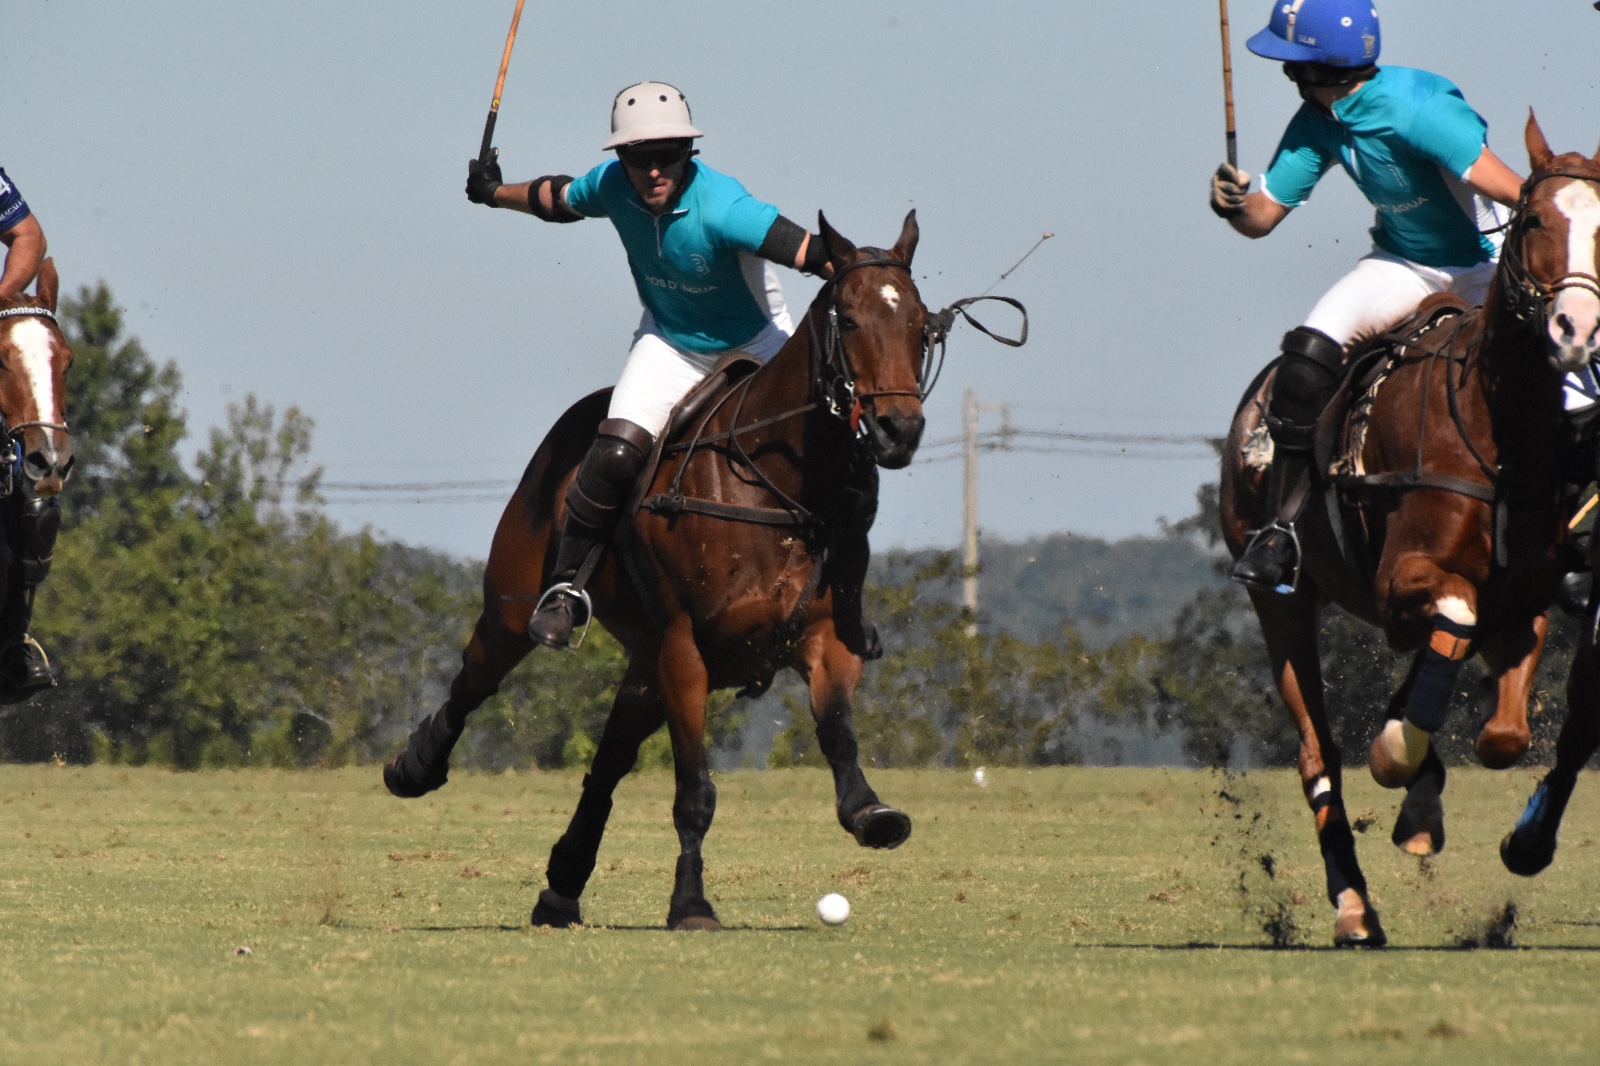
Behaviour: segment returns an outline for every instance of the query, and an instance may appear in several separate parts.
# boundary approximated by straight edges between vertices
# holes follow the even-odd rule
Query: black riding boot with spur
[[[4,603],[0,608],[0,700],[14,701],[55,685],[57,675],[41,645],[28,634],[36,589],[49,573],[61,515],[57,498],[25,498],[18,496],[9,501],[7,519],[9,570]]]
[[[1268,496],[1275,517],[1256,532],[1232,570],[1231,577],[1250,588],[1287,594],[1297,587],[1301,559],[1296,523],[1309,495],[1313,443],[1317,420],[1335,391],[1345,356],[1344,348],[1322,332],[1302,326],[1286,333],[1265,421],[1273,444],[1273,457],[1268,476]]]
[[[540,645],[560,649],[572,647],[572,634],[579,625],[587,626],[591,615],[589,600],[579,576],[591,554],[601,549],[645,464],[653,442],[650,432],[625,419],[607,419],[600,424],[597,438],[585,456],[566,496],[567,513],[550,582],[527,625],[528,636]]]

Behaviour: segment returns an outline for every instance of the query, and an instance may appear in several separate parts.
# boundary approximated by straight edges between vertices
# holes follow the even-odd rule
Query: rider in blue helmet
[[[1498,240],[1484,234],[1505,219],[1499,206],[1515,204],[1523,180],[1486,147],[1487,125],[1449,80],[1421,70],[1377,65],[1381,42],[1378,15],[1370,0],[1274,0],[1270,24],[1247,41],[1251,52],[1281,62],[1304,102],[1285,131],[1259,189],[1250,192],[1250,175],[1224,163],[1212,178],[1211,208],[1251,239],[1265,236],[1306,200],[1324,172],[1341,165],[1376,210],[1372,250],[1322,297],[1301,325],[1286,333],[1266,421],[1275,448],[1267,487],[1277,516],[1257,532],[1232,570],[1232,577],[1251,588],[1288,593],[1296,586],[1300,559],[1294,524],[1305,499],[1315,422],[1331,396],[1350,347],[1398,325],[1430,294],[1452,290],[1472,305],[1483,302],[1499,253]]]

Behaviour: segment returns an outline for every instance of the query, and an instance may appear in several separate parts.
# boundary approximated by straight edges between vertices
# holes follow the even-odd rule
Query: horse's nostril
[[[1555,324],[1561,332],[1563,336],[1569,340],[1575,337],[1576,329],[1574,322],[1566,313],[1559,313],[1555,319]]]
[[[25,458],[25,465],[30,473],[34,473],[38,476],[43,476],[49,473],[52,464],[44,452],[36,450],[29,453]]]

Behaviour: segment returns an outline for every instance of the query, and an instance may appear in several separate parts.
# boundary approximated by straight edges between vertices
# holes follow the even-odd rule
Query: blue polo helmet
[[[1380,53],[1381,41],[1378,14],[1371,0],[1275,0],[1269,26],[1249,38],[1246,46],[1255,54],[1278,61],[1310,62],[1345,68],[1364,67],[1376,62]]]

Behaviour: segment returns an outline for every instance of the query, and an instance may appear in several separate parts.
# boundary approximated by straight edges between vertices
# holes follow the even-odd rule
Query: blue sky
[[[315,455],[332,483],[511,482],[564,406],[616,378],[639,312],[619,243],[603,221],[558,227],[468,204],[461,193],[465,162],[476,150],[513,2],[66,3],[13,0],[0,53],[0,160],[38,211],[67,286],[108,281],[152,354],[178,362],[196,437],[248,392],[316,420]],[[1000,291],[1024,299],[1033,314],[1033,340],[1022,350],[1000,348],[963,326],[953,338],[946,376],[928,406],[930,440],[959,434],[962,391],[972,386],[1022,428],[1093,433],[1221,434],[1241,389],[1323,290],[1366,250],[1370,211],[1338,173],[1268,241],[1246,242],[1205,210],[1205,182],[1224,150],[1215,3],[811,2],[544,5],[528,0],[496,136],[509,181],[598,163],[614,91],[644,77],[677,83],[692,103],[706,160],[808,225],[818,208],[858,243],[889,243],[912,205],[923,223],[917,278],[930,307],[983,290],[1046,230],[1057,233]],[[1533,105],[1556,149],[1593,151],[1600,139],[1594,64],[1600,17],[1586,0],[1493,1],[1383,3],[1384,61],[1447,74],[1490,122],[1491,147],[1523,171],[1522,123]],[[1100,446],[1093,455],[984,454],[980,506],[985,535],[1013,539],[1065,529],[1111,537],[1154,531],[1158,517],[1181,518],[1215,465],[1192,448],[1139,459]],[[471,488],[424,498],[329,491],[333,516],[414,543],[481,557],[500,513],[502,490]],[[955,545],[961,530],[960,462],[921,462],[885,476],[877,546]],[[1241,163],[1258,172],[1298,101],[1276,66],[1243,51],[1268,5],[1232,2]],[[791,303],[809,301],[815,284],[787,274]]]

